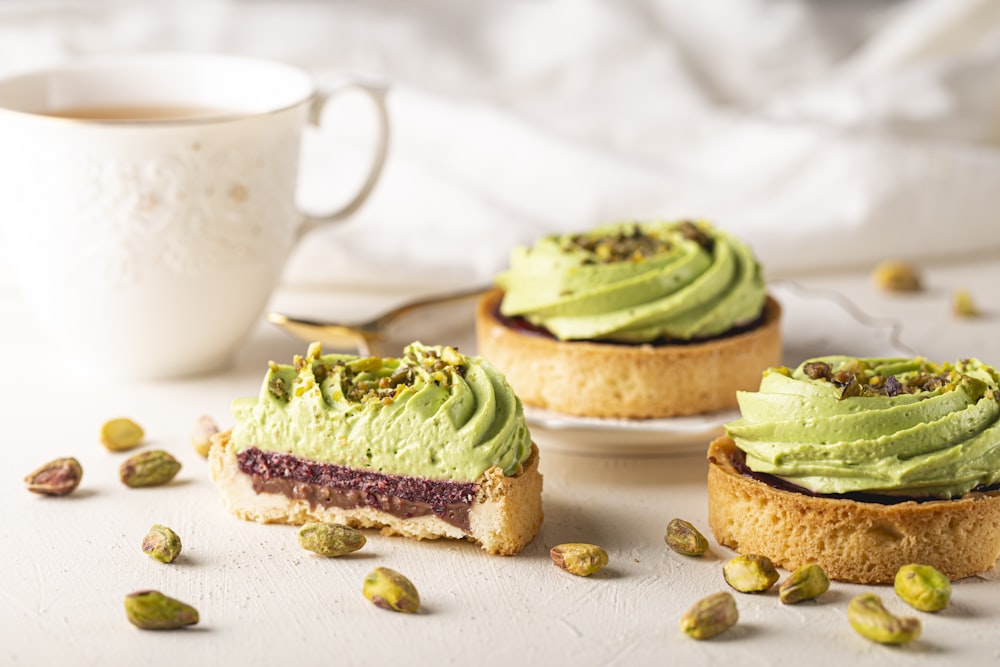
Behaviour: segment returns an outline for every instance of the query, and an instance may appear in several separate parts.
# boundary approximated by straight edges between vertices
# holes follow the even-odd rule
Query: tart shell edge
[[[801,494],[772,487],[764,482],[741,474],[732,461],[737,446],[727,435],[714,440],[708,448],[708,523],[718,542],[741,553],[765,555],[778,565],[790,570],[811,563],[818,563],[832,579],[859,584],[891,584],[899,567],[911,563],[930,564],[953,581],[989,570],[1000,556],[1000,491],[973,492],[952,500],[908,501],[891,505]]]
[[[420,540],[442,538],[467,539],[481,545],[489,554],[512,556],[524,549],[539,532],[543,519],[541,494],[543,480],[538,468],[539,451],[533,443],[531,455],[515,476],[507,476],[497,467],[488,468],[476,482],[477,493],[469,510],[469,533],[432,515],[401,518],[369,506],[352,508],[313,506],[308,501],[273,493],[257,493],[249,476],[240,471],[236,450],[225,431],[214,436],[209,456],[211,477],[220,491],[227,509],[241,519],[265,523],[279,523],[299,525],[312,521],[338,523],[358,528],[380,528],[384,535],[399,535]]]
[[[777,301],[768,296],[762,322],[746,331],[705,341],[673,345],[621,344],[586,341],[561,341],[537,334],[521,332],[506,325],[496,315],[504,292],[495,287],[479,298],[476,314],[477,352],[502,372],[524,404],[576,416],[638,419],[676,417],[707,413],[736,407],[736,390],[755,390],[765,369],[780,363],[782,346],[780,326],[781,308]]]

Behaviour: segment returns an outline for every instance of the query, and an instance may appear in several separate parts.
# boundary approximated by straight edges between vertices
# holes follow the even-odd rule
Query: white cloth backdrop
[[[887,256],[926,258],[1000,252],[1000,1],[991,0],[661,0],[648,2],[583,0],[395,1],[211,0],[149,2],[0,0],[0,72],[23,69],[83,54],[145,50],[210,50],[275,57],[307,68],[327,83],[357,73],[388,85],[393,132],[390,162],[372,198],[355,218],[337,227],[318,230],[296,251],[284,277],[289,284],[446,288],[487,281],[505,265],[510,247],[554,230],[579,230],[616,218],[705,217],[749,240],[772,276],[825,268],[866,267]],[[316,211],[344,196],[366,162],[372,128],[363,101],[347,97],[330,111],[333,129],[308,135],[301,198]]]

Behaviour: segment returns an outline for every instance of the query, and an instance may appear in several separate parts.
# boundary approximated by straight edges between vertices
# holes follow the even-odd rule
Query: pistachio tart
[[[789,570],[811,563],[819,564],[832,579],[857,583],[892,583],[899,567],[911,563],[929,564],[953,580],[990,570],[1000,556],[1000,393],[996,369],[974,359],[941,364],[919,359],[891,359],[832,356],[809,360],[796,368],[774,367],[764,373],[757,392],[739,392],[741,418],[725,426],[728,434],[712,442],[708,451],[708,522],[718,542],[742,553],[761,554]]]
[[[235,400],[232,408],[236,421],[232,429],[214,436],[209,456],[212,476],[229,510],[244,520],[298,524],[314,521],[332,522],[420,539],[451,538],[473,540],[490,554],[515,555],[537,535],[543,518],[541,501],[542,477],[538,470],[538,453],[525,423],[522,405],[502,375],[483,358],[466,356],[451,347],[410,344],[399,359],[321,353],[320,344],[312,343],[305,357],[297,356],[291,365],[271,363],[257,396]]]
[[[476,318],[478,352],[502,371],[525,405],[577,416],[646,419],[697,414],[735,408],[735,391],[754,388],[762,370],[781,361],[780,305],[766,294],[760,265],[747,245],[706,222],[616,222],[584,233],[549,235],[532,246],[513,249],[508,270],[497,276],[496,287],[479,299]]]

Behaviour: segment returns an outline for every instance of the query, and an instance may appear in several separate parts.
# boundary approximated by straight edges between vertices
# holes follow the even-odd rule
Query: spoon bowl
[[[361,356],[373,356],[378,345],[392,338],[394,326],[400,324],[406,316],[434,307],[475,299],[486,291],[488,287],[477,287],[469,289],[438,295],[407,302],[366,321],[350,323],[323,321],[274,312],[267,314],[266,319],[296,337],[306,341],[316,341],[338,348],[355,348]]]

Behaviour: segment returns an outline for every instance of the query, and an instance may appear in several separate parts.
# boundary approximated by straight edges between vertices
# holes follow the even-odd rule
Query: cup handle
[[[339,94],[351,90],[358,90],[366,93],[372,102],[375,110],[378,130],[378,138],[373,159],[367,177],[359,190],[352,199],[339,209],[327,214],[316,216],[307,216],[299,232],[299,236],[322,224],[342,220],[357,211],[370,194],[379,178],[387,156],[389,139],[389,124],[387,108],[385,102],[386,87],[359,82],[351,81],[317,93],[311,102],[308,120],[313,126],[321,127],[323,113],[329,101]]]

